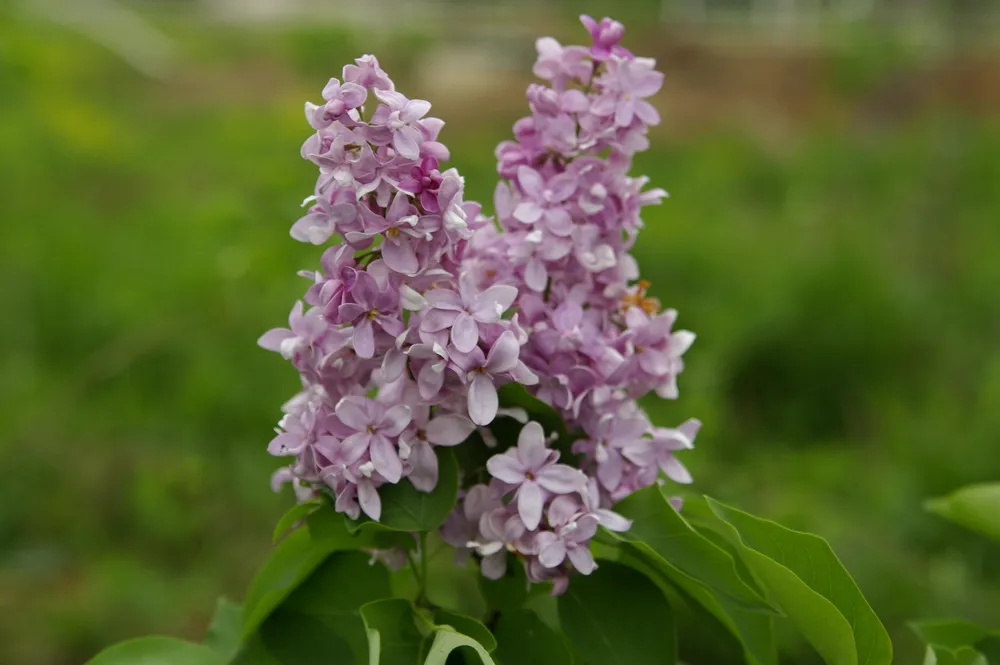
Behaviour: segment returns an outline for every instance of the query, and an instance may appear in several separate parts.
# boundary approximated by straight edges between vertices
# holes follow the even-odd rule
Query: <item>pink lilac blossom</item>
[[[482,469],[461,469],[466,483],[440,535],[464,558],[476,554],[485,577],[502,577],[513,554],[533,582],[551,582],[553,594],[564,592],[572,574],[589,574],[597,567],[588,545],[599,528],[626,531],[631,523],[612,509],[615,502],[645,486],[692,480],[676,454],[692,447],[701,423],[693,418],[676,428],[655,427],[636,401],[649,392],[673,400],[693,334],[674,328],[678,314],[651,297],[630,252],[643,225],[642,208],[661,202],[667,192],[646,188],[648,178],[630,175],[633,155],[649,146],[647,132],[661,119],[649,100],[664,83],[652,59],[637,57],[620,45],[625,28],[615,20],[582,18],[593,42],[588,46],[564,46],[550,38],[538,39],[534,73],[546,83],[528,86],[529,116],[514,123],[514,139],[497,146],[496,220],[484,217],[478,204],[463,200],[464,181],[455,169],[440,171],[450,152],[438,139],[443,122],[428,115],[432,105],[400,94],[373,55],[359,58],[323,88],[323,105],[306,105],[306,119],[315,131],[300,152],[320,170],[306,214],[291,227],[292,238],[320,246],[342,238],[323,252],[319,270],[301,272],[312,283],[289,317],[289,327],[265,332],[258,343],[290,360],[302,377],[303,390],[287,403],[269,452],[292,460],[273,477],[276,487],[291,481],[300,500],[321,491],[350,519],[381,517],[380,488],[402,482],[431,493],[438,484],[437,446],[483,445],[496,449]],[[553,450],[554,439],[520,410],[502,408],[497,388],[514,381],[557,410],[573,440]],[[490,425],[501,416],[523,424],[517,443],[498,440]]]

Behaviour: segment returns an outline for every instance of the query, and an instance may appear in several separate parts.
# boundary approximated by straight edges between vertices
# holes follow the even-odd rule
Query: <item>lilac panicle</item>
[[[324,86],[321,104],[306,104],[306,119],[314,131],[300,151],[320,172],[305,214],[290,227],[293,239],[325,246],[318,270],[299,273],[311,281],[303,300],[293,307],[288,326],[264,333],[258,344],[290,360],[302,377],[303,390],[288,402],[268,452],[292,461],[273,476],[276,485],[291,481],[300,500],[321,491],[351,518],[381,518],[381,487],[405,481],[428,493],[438,484],[437,446],[480,445],[495,448],[483,469],[462,469],[464,479],[488,480],[461,488],[459,503],[440,531],[461,557],[478,556],[484,576],[501,577],[514,553],[533,582],[552,582],[553,594],[564,591],[572,574],[589,574],[597,567],[588,545],[599,527],[624,532],[631,523],[611,509],[615,502],[641,488],[668,481],[687,484],[693,480],[676,455],[692,447],[701,422],[691,419],[676,428],[654,427],[636,400],[650,392],[673,400],[693,333],[675,329],[677,313],[650,297],[631,250],[643,225],[642,210],[667,196],[662,189],[647,189],[647,177],[630,175],[633,154],[648,148],[647,130],[661,121],[650,100],[664,83],[652,59],[635,56],[620,44],[625,28],[615,20],[580,17],[592,44],[567,47],[548,37],[538,39],[534,74],[543,82],[527,87],[529,115],[514,123],[514,139],[497,146],[496,220],[484,217],[478,204],[463,200],[464,180],[455,169],[443,169],[450,152],[437,138],[444,122],[430,116],[430,102],[404,97],[371,54],[359,58]],[[501,408],[497,387],[516,382],[556,409],[577,439],[561,459],[540,425],[521,410]],[[489,425],[502,416],[523,424],[516,445],[496,439]],[[392,552],[379,552],[380,559],[396,561]]]

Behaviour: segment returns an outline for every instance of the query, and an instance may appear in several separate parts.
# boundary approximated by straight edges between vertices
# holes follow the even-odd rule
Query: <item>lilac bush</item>
[[[632,155],[648,147],[647,131],[660,117],[647,99],[658,91],[664,78],[651,59],[637,57],[618,44],[625,32],[620,22],[582,18],[594,42],[589,46],[562,46],[550,38],[538,39],[534,72],[545,82],[527,88],[530,115],[514,123],[514,140],[499,144],[495,219],[485,217],[479,204],[463,199],[464,180],[455,169],[440,170],[450,151],[437,140],[443,123],[429,115],[431,104],[402,95],[373,55],[362,56],[323,88],[323,104],[306,104],[306,117],[315,132],[304,144],[301,154],[320,168],[308,213],[293,225],[291,235],[299,241],[332,245],[322,254],[320,271],[300,273],[314,282],[290,316],[290,328],[266,332],[259,344],[288,358],[302,375],[303,391],[289,402],[269,452],[294,459],[276,478],[333,494],[337,511],[380,519],[379,488],[408,480],[421,491],[432,492],[437,482],[436,446],[481,445],[494,439],[469,435],[492,424],[500,409],[497,387],[514,381],[554,408],[577,439],[562,463],[537,421],[525,424],[515,448],[492,455],[486,466],[490,482],[469,485],[444,530],[445,539],[484,557],[483,574],[494,578],[505,572],[507,552],[519,556],[531,581],[553,581],[555,591],[565,590],[569,574],[594,570],[588,547],[598,524],[623,531],[629,522],[609,510],[614,502],[657,481],[661,469],[674,483],[692,480],[673,453],[691,447],[699,422],[690,421],[676,431],[653,427],[637,400],[649,391],[674,399],[683,356],[695,336],[673,328],[677,314],[648,296],[631,251],[642,225],[641,210],[664,199],[663,189],[646,189],[647,177],[630,175]]]

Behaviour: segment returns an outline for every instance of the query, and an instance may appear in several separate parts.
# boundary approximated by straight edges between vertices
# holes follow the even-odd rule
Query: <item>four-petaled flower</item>
[[[403,332],[404,326],[399,316],[397,295],[389,288],[381,289],[373,277],[368,272],[360,272],[350,295],[353,301],[341,304],[338,309],[339,322],[354,324],[353,341],[357,355],[362,358],[373,358],[375,349],[375,335],[374,324],[378,324],[381,329],[394,337]]]
[[[349,396],[341,399],[335,407],[335,414],[342,424],[354,432],[345,438],[343,444],[347,446],[363,445],[369,451],[371,462],[375,470],[388,482],[397,483],[402,475],[402,463],[393,440],[401,434],[411,420],[411,411],[409,407],[402,404],[386,409],[381,403],[362,397]]]
[[[524,525],[530,530],[536,529],[541,521],[545,491],[556,495],[582,491],[587,486],[587,478],[580,470],[558,463],[559,453],[546,448],[544,431],[539,423],[532,421],[523,427],[518,438],[517,446],[504,453],[491,457],[487,463],[487,469],[493,477],[516,487],[517,508]]]

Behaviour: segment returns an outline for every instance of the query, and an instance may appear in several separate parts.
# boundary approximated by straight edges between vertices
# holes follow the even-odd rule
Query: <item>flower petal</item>
[[[371,320],[364,318],[357,323],[354,329],[353,342],[356,354],[362,358],[368,359],[373,357],[375,350],[374,332]]]
[[[543,496],[542,491],[538,484],[532,481],[526,481],[522,483],[517,492],[517,502],[518,512],[526,528],[530,531],[536,530],[541,520],[543,505]]]
[[[597,567],[593,556],[588,548],[584,547],[572,547],[567,550],[567,555],[575,568],[581,573],[585,575],[591,574]]]
[[[660,467],[667,477],[678,483],[685,484],[689,484],[694,481],[689,471],[672,455],[668,455],[660,459]]]
[[[502,549],[501,550],[483,558],[480,565],[482,574],[488,579],[495,580],[502,578],[506,574],[507,564],[507,554],[506,550]]]
[[[350,435],[342,441],[338,450],[340,460],[344,465],[348,465],[352,464],[361,458],[368,450],[371,440],[371,434],[365,431]]]
[[[536,470],[545,464],[549,458],[550,452],[545,445],[545,436],[542,425],[535,421],[531,421],[522,428],[518,437],[517,448],[517,455],[526,470]]]
[[[538,557],[539,562],[546,568],[554,568],[559,566],[565,560],[567,553],[565,545],[562,540],[557,537],[543,546],[539,545],[540,549]],[[539,541],[541,536],[545,534],[539,534]]]
[[[506,483],[515,485],[519,484],[525,480],[525,474],[526,470],[522,463],[514,456],[508,453],[503,453],[492,456],[487,462],[487,469],[492,477]]]
[[[395,242],[387,241],[382,244],[382,257],[386,265],[395,272],[410,276],[415,275],[419,269],[419,264],[417,256],[411,244],[407,238],[400,236]]]
[[[539,205],[532,201],[522,201],[514,208],[513,217],[524,224],[532,224],[536,222],[542,217],[543,211]]]
[[[368,413],[367,406],[367,399],[360,396],[347,396],[340,399],[335,408],[335,412],[340,421],[355,431],[364,431],[371,423]]]
[[[582,471],[562,464],[554,464],[541,469],[536,476],[538,484],[545,489],[556,494],[566,494],[580,491],[587,485],[587,477]]]
[[[412,415],[410,407],[404,404],[398,404],[387,410],[381,421],[378,425],[378,431],[382,434],[393,437],[399,435],[411,421]]]
[[[493,285],[475,297],[472,307],[472,313],[478,321],[486,323],[493,323],[500,320],[502,314],[510,308],[519,293],[515,287],[508,285]]]
[[[429,422],[425,429],[427,438],[431,443],[444,446],[454,446],[465,441],[475,429],[475,424],[465,417],[457,414],[447,414],[435,418]]]
[[[486,358],[485,368],[491,375],[509,371],[516,366],[519,358],[520,347],[514,334],[511,330],[505,330],[493,344]]]
[[[372,519],[378,521],[381,514],[381,501],[377,491],[371,482],[366,479],[362,479],[357,485],[358,500],[362,511]]]
[[[532,198],[537,198],[541,196],[543,192],[545,184],[541,175],[535,170],[525,165],[520,165],[517,170],[517,181],[523,192],[528,196]]]
[[[490,377],[482,373],[478,373],[470,385],[468,392],[468,408],[470,417],[474,423],[480,426],[485,426],[492,422],[499,407],[499,403],[497,391]]]
[[[413,446],[409,459],[412,470],[408,477],[417,490],[430,493],[436,487],[439,475],[438,460],[430,445],[425,441],[418,440]]]
[[[451,331],[451,340],[456,349],[463,353],[469,353],[477,345],[479,338],[479,332],[478,325],[473,316],[465,312],[461,312],[453,323]]]
[[[388,438],[380,434],[375,434],[372,438],[370,449],[372,463],[376,471],[389,482],[394,484],[399,482],[402,474],[402,463],[394,446]]]

